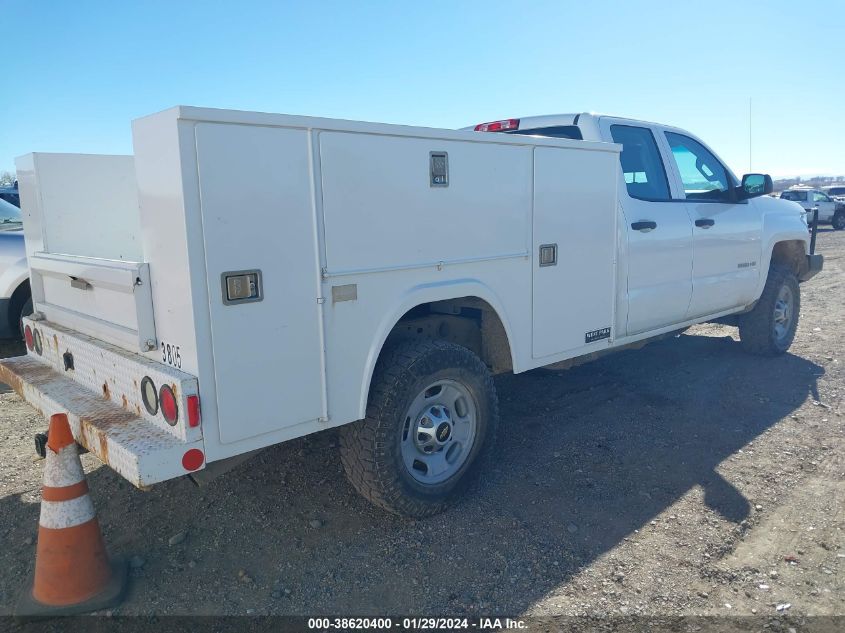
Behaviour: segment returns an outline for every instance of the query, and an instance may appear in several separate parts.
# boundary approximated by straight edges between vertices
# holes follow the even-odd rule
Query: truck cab
[[[756,193],[771,191],[771,178],[758,174],[738,179],[721,158],[700,139],[685,130],[661,124],[604,115],[584,113],[528,117],[478,124],[476,131],[601,141],[621,144],[619,196],[620,207],[619,266],[618,288],[627,289],[627,297],[619,297],[619,309],[627,310],[625,329],[628,336],[751,304],[760,293],[775,244],[788,233],[794,239],[806,237],[807,228],[799,207],[764,196],[753,196],[742,187],[752,183]],[[809,274],[809,266],[802,258],[803,275]]]

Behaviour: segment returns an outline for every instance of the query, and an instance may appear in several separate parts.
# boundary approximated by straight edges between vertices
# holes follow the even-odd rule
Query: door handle
[[[716,222],[712,219],[697,219],[694,224],[698,227],[706,229],[712,227]]]
[[[631,223],[631,228],[638,231],[643,232],[648,232],[657,228],[657,223],[653,221],[646,221],[643,220]]]

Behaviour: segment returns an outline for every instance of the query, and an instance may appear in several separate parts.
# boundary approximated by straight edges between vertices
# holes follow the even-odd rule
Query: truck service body
[[[490,374],[583,360],[699,323],[737,313],[758,353],[776,353],[789,347],[798,315],[797,283],[821,269],[821,257],[809,252],[809,233],[798,205],[762,196],[766,181],[745,187],[725,168],[729,189],[722,198],[708,186],[696,195],[683,180],[688,150],[699,169],[697,138],[674,128],[593,115],[538,117],[506,124],[499,135],[260,113],[178,107],[133,122],[134,156],[31,154],[17,160],[35,313],[26,321],[27,356],[0,361],[0,377],[43,413],[67,412],[77,441],[139,487],[201,470],[276,443],[341,425],[342,461],[355,488],[389,511],[419,516],[438,511],[450,503],[491,448],[498,414]],[[772,270],[790,278],[788,296],[767,300]],[[662,163],[663,184],[655,184],[655,159]],[[713,158],[701,172],[713,177]]]

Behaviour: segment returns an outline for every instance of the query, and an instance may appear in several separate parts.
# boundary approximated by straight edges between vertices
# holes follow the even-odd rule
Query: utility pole
[[[753,173],[752,150],[752,98],[753,97],[749,96],[749,108],[748,112],[749,120],[749,168],[748,173]]]

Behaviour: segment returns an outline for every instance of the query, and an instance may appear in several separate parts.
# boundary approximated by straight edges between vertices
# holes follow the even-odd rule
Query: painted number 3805
[[[181,369],[181,361],[180,346],[174,345],[163,342],[161,344],[162,358],[162,362]]]

